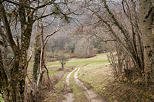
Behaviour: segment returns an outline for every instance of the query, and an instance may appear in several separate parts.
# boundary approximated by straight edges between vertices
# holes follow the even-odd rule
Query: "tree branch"
[[[42,16],[39,17],[34,20],[34,22],[37,20],[41,19],[54,14],[58,14],[60,13],[53,12],[52,13]]]
[[[11,3],[15,5],[20,6],[20,3],[18,2],[8,0],[4,0],[1,2],[8,1],[6,2]],[[28,6],[24,4],[24,7],[32,9],[35,9],[32,7]]]
[[[34,8],[33,9],[28,15],[29,16],[33,15],[33,13],[37,10],[46,6],[49,5],[53,4],[55,0],[53,0],[49,1],[49,2],[44,4],[40,6],[38,6]],[[39,20],[38,18],[37,20]],[[40,17],[40,19],[41,19],[41,18]]]
[[[154,10],[154,7],[152,7],[148,12],[148,13],[145,18],[147,19],[150,15],[150,13],[151,15]]]
[[[5,31],[8,37],[9,43],[10,44],[13,51],[15,52],[17,48],[17,47],[13,39],[12,34],[10,27],[10,26],[7,19],[6,12],[2,3],[0,3],[0,13],[2,16],[3,21],[4,25]]]
[[[45,37],[44,41],[45,41],[44,45],[46,45],[47,41],[48,41],[49,37],[53,35],[61,29],[59,28],[58,27],[55,31]]]

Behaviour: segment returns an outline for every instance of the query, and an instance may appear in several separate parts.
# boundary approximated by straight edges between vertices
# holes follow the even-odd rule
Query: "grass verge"
[[[69,72],[67,72],[64,76],[58,83],[55,87],[55,90],[60,91],[62,90],[64,81],[65,81],[65,79],[67,76]]]
[[[57,69],[53,69],[55,70],[50,70],[49,72],[49,76],[53,76],[51,75],[56,74],[60,72],[61,71],[57,71]]]

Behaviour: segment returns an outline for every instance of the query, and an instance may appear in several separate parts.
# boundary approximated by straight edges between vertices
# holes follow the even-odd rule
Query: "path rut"
[[[85,84],[83,83],[79,80],[77,75],[80,69],[79,67],[78,69],[75,73],[74,76],[74,80],[76,81],[76,85],[77,84],[83,89],[88,100],[88,102],[104,102],[106,101],[102,99],[101,96],[100,96],[95,92],[91,89],[87,89],[87,87],[83,85]]]
[[[62,100],[62,102],[73,102],[74,98],[73,99],[74,96],[72,92],[68,93],[65,95],[66,100]],[[71,87],[69,85],[69,81],[71,74],[78,68],[76,68],[68,74],[65,80],[66,80],[66,84],[67,86],[65,87]]]

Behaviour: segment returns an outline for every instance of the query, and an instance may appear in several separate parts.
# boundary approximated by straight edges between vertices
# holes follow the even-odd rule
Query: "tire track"
[[[87,89],[87,87],[83,84],[85,83],[83,83],[79,80],[77,75],[80,69],[81,68],[76,68],[68,74],[65,80],[66,82],[67,87],[71,87],[68,85],[70,84],[69,81],[71,74],[75,71],[76,71],[74,75],[74,79],[77,85],[78,85],[82,88],[84,92],[86,97],[87,97],[88,100],[86,101],[91,102],[107,102],[103,99],[102,99],[100,95],[99,95],[91,89]],[[69,94],[68,92],[65,96],[66,100],[62,100],[62,102],[73,102],[74,100],[74,95],[71,91]]]
[[[90,89],[86,89],[88,88],[84,86],[84,83],[83,83],[79,80],[77,75],[80,69],[79,67],[78,69],[75,73],[74,76],[74,80],[75,80],[77,85],[78,85],[83,89],[88,100],[88,102],[105,102],[105,100],[101,98],[100,97],[97,93]]]
[[[65,96],[66,100],[62,100],[62,102],[73,102],[74,98],[73,99],[74,95],[71,91],[71,93],[67,93]],[[78,69],[76,68],[68,74],[65,80],[66,84],[66,87],[70,87],[69,84],[69,80],[72,73]]]

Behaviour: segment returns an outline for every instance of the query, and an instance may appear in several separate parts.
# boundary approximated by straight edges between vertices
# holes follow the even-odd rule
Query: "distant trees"
[[[93,45],[88,41],[84,38],[81,38],[83,39],[79,39],[81,40],[76,43],[75,51],[75,55],[78,57],[82,58],[91,57],[95,55],[95,53],[93,51]]]
[[[71,44],[73,45],[69,45],[68,48],[72,54],[73,52],[74,54],[75,48],[75,44]]]
[[[50,43],[47,43],[47,47],[48,45],[50,49],[47,50],[52,52],[50,53],[54,54],[51,56],[55,57],[53,56],[60,51],[66,52],[67,53],[71,52],[70,49],[71,51],[70,47],[72,47],[72,41],[74,41],[70,39],[72,38],[68,38],[70,37],[66,35],[65,37],[64,35],[62,36],[53,37],[50,39]]]

